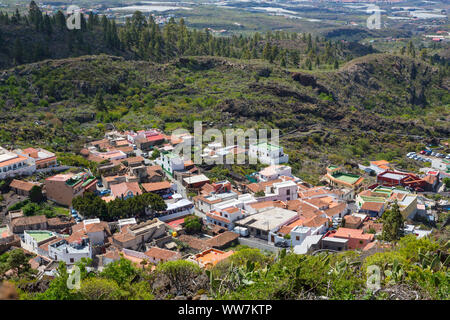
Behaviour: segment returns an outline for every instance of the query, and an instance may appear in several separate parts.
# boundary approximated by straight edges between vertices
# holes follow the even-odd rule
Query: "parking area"
[[[446,169],[450,167],[450,154],[446,154],[437,152],[432,152],[429,150],[422,150],[420,153],[410,152],[406,154],[406,157],[413,160],[424,163],[429,162],[431,163],[431,167],[438,170],[444,170],[442,171],[448,170]]]

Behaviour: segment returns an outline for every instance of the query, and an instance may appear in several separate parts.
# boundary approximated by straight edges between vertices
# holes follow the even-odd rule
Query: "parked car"
[[[276,247],[287,248],[289,247],[289,244],[285,241],[281,241],[283,242],[279,242],[275,243],[275,245]]]
[[[446,159],[450,159],[450,154],[445,157]]]
[[[421,150],[423,151],[420,151],[420,154],[425,154],[425,150]]]
[[[101,181],[98,181],[97,184],[97,186],[101,188],[102,186],[103,188],[103,185]]]
[[[102,195],[106,195],[110,193],[111,191],[108,189],[104,189],[106,190],[103,190],[99,193]]]

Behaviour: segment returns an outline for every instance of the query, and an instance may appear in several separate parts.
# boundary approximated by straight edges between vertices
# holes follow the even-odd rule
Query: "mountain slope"
[[[402,57],[383,55],[373,55],[353,61],[334,72],[322,73],[306,73],[290,72],[259,60],[246,61],[213,57],[195,57],[181,58],[165,65],[141,61],[132,61],[117,57],[101,55],[59,60],[50,60],[9,69],[0,74],[0,103],[2,128],[0,134],[1,144],[14,141],[18,144],[35,142],[59,150],[77,150],[86,139],[103,135],[104,123],[113,122],[119,128],[137,129],[154,125],[169,132],[180,126],[191,129],[194,119],[221,128],[233,123],[235,127],[260,127],[264,126],[280,128],[285,135],[283,142],[291,156],[293,165],[298,171],[314,174],[329,162],[345,163],[352,159],[381,156],[388,157],[400,156],[404,149],[413,148],[418,135],[430,140],[435,136],[446,138],[449,134],[449,93],[445,86],[448,80],[438,69],[420,61]],[[104,109],[98,102],[98,92],[103,92]],[[411,76],[414,67],[416,75]]]

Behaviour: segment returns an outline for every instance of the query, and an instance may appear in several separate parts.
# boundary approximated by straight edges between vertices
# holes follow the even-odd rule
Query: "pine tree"
[[[395,241],[400,239],[403,234],[404,220],[399,208],[397,201],[395,201],[390,209],[386,211],[383,215],[383,227],[382,236],[383,240],[388,241]]]
[[[97,110],[100,111],[106,111],[106,107],[104,103],[103,96],[103,91],[101,88],[97,93],[94,100],[94,104]]]
[[[23,49],[22,43],[21,42],[19,38],[16,38],[13,48],[13,56],[14,62],[16,65],[24,62]]]
[[[339,69],[339,63],[337,59],[334,61],[334,69]]]

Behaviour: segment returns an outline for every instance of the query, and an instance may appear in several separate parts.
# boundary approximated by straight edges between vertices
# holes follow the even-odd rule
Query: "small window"
[[[296,240],[299,241],[300,240],[299,236],[296,236]]]
[[[73,263],[74,262],[74,258],[70,258],[70,263]]]

